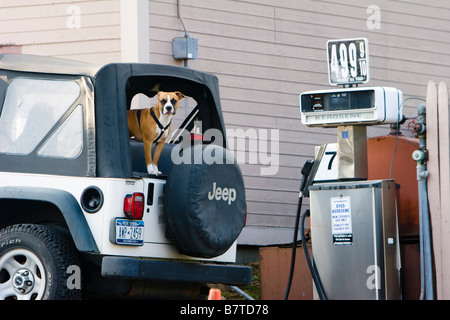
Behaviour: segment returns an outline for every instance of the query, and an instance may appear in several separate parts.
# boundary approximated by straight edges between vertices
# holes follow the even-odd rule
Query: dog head
[[[158,91],[158,99],[159,103],[160,111],[163,115],[175,115],[178,108],[178,101],[185,97],[182,93],[178,91],[174,92],[164,92],[160,91],[159,93]]]

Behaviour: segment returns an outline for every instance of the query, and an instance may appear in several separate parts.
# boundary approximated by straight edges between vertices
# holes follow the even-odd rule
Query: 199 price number
[[[368,44],[368,40],[364,38],[359,39],[331,40],[327,42],[328,63],[329,79],[331,85],[338,85],[364,83],[369,80],[369,67]]]

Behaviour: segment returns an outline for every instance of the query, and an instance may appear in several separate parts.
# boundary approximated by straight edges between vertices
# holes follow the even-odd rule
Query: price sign
[[[327,41],[328,66],[329,80],[330,84],[335,85],[354,84],[367,82],[369,79],[369,65],[368,44],[368,40],[364,38],[359,39],[353,39],[331,40]]]

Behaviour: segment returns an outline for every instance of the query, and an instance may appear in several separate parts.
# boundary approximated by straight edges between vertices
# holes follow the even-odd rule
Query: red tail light
[[[145,198],[143,193],[134,193],[131,195],[127,195],[124,200],[124,211],[125,215],[129,218],[141,220],[143,216],[145,203]]]
[[[197,133],[193,133],[189,134],[191,135],[191,140],[193,141],[202,142],[203,140],[203,134],[199,133],[201,134]]]

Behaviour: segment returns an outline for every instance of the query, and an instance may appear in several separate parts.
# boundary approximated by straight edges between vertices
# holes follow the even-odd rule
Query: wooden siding
[[[335,129],[308,128],[300,124],[298,94],[307,90],[329,88],[326,57],[326,42],[330,39],[365,37],[369,40],[371,81],[367,85],[393,86],[403,91],[404,98],[415,97],[424,98],[428,79],[450,81],[450,61],[448,54],[450,47],[450,3],[438,0],[423,2],[419,1],[301,0],[246,0],[242,1],[222,0],[209,1],[195,0],[182,0],[182,12],[191,37],[197,38],[199,43],[199,59],[189,61],[189,67],[217,74],[220,81],[222,102],[227,127],[234,129],[279,129],[279,170],[275,176],[260,176],[260,164],[241,164],[246,184],[248,207],[247,226],[238,242],[245,244],[260,244],[291,242],[302,164],[313,157],[315,145],[336,141]],[[182,25],[177,16],[176,0],[151,0],[150,5],[150,58],[152,63],[183,64],[172,59],[171,40],[183,36]],[[366,23],[371,14],[366,11],[374,3],[380,8],[380,29],[369,29]],[[406,117],[415,117],[418,100],[410,100],[405,103]],[[390,131],[388,125],[368,128],[368,136],[384,135]],[[404,127],[404,134],[411,135]]]
[[[190,67],[216,74],[219,78],[225,121],[228,129],[259,130],[279,129],[279,169],[276,175],[262,177],[260,169],[264,165],[245,163],[241,165],[246,185],[248,205],[247,225],[238,243],[263,245],[291,241],[302,164],[313,157],[315,146],[336,141],[336,131],[332,129],[307,128],[300,123],[298,94],[307,90],[329,88],[325,44],[330,39],[365,37],[369,39],[371,80],[367,85],[394,86],[403,91],[405,98],[414,97],[425,98],[427,80],[444,81],[450,84],[450,60],[447,55],[450,50],[450,2],[439,0],[421,1],[417,0],[215,0],[180,0],[184,17],[191,37],[197,38],[199,43],[199,60],[188,61]],[[16,0],[0,2],[0,48],[20,48],[22,52],[71,58],[100,64],[121,61],[120,16],[120,0]],[[172,38],[185,35],[177,13],[177,0],[149,0],[150,62],[180,65],[184,62],[172,59]],[[366,25],[371,14],[367,10],[373,4],[380,8],[380,28],[371,29]],[[80,8],[80,28],[69,28],[67,24],[71,14],[68,9],[72,4]],[[410,100],[405,103],[406,117],[415,117],[418,100]],[[383,135],[389,132],[388,126],[368,127],[368,136]],[[406,135],[411,135],[405,128],[401,131]]]
[[[48,55],[91,62],[97,64],[120,61],[120,10],[119,0],[84,1],[52,0],[17,0],[0,2],[0,44],[17,45],[22,46],[22,53],[29,53],[43,55]],[[74,17],[78,15],[79,19],[74,21]]]

